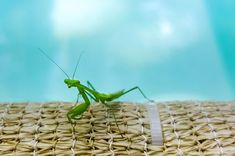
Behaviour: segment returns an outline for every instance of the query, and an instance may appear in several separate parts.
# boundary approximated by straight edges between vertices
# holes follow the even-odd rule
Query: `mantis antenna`
[[[76,73],[78,66],[82,56],[83,55],[85,51],[82,51],[82,52],[79,56],[75,69],[73,74],[72,78],[73,80]]]
[[[41,53],[43,54],[52,62],[68,77],[68,79],[70,79],[68,75],[56,62],[51,58],[40,48],[38,48]]]

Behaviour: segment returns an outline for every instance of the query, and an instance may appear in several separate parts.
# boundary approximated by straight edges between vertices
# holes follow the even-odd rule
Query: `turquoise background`
[[[207,100],[211,99],[220,100],[233,100],[235,95],[235,0],[229,0],[224,1],[218,0],[162,0],[158,1],[154,0],[104,0],[100,1],[94,0],[54,0],[26,1],[0,0],[0,101],[48,101],[52,100],[75,101],[77,92],[73,89],[68,89],[63,82],[65,76],[60,70],[37,50],[41,47],[49,55],[71,76],[75,65],[81,51],[85,51],[79,66],[76,76],[84,84],[88,79],[100,91],[109,93],[121,89],[127,89],[137,85],[141,87],[148,97],[157,100],[179,100],[192,99]],[[143,97],[137,92],[132,92],[119,100],[144,101]]]

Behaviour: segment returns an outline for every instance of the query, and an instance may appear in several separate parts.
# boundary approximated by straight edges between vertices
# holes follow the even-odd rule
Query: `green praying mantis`
[[[65,79],[64,80],[65,85],[66,84],[68,88],[76,88],[78,91],[78,98],[80,94],[83,99],[85,101],[80,104],[77,104],[78,102],[78,100],[77,100],[76,105],[69,110],[67,114],[68,121],[69,120],[72,124],[72,120],[75,120],[80,118],[85,111],[87,111],[91,103],[90,99],[92,99],[96,102],[98,103],[99,102],[103,104],[107,107],[109,108],[112,106],[107,103],[119,98],[124,95],[132,91],[137,90],[142,94],[145,99],[152,102],[154,100],[150,100],[143,92],[138,86],[136,86],[132,88],[127,90],[123,89],[113,93],[107,94],[109,93],[102,93],[96,90],[93,86],[88,80],[87,82],[87,86],[81,83],[79,80],[75,79],[74,78],[76,72],[82,55],[82,52],[80,55],[77,62],[72,78],[70,78],[66,72],[50,57],[41,49],[39,47],[40,52],[43,54],[53,63],[65,74],[67,78]],[[115,121],[118,128],[120,132],[120,130],[118,126],[115,117]]]

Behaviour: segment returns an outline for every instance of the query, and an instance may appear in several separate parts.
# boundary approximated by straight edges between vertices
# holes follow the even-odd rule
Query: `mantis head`
[[[77,87],[80,83],[80,81],[79,80],[69,79],[65,79],[64,82],[68,87],[69,88],[73,87]]]

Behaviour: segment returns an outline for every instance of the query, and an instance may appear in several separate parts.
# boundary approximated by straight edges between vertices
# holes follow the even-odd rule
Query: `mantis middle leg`
[[[93,86],[88,80],[87,82],[87,86],[96,91],[96,90]]]

